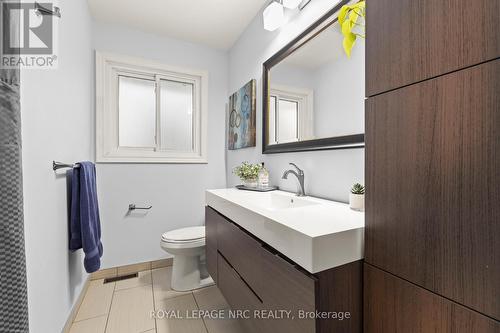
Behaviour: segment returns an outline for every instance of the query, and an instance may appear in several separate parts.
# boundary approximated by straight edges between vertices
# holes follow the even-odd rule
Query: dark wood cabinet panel
[[[500,59],[370,98],[366,101],[366,137],[367,189],[366,198],[365,261],[489,316],[500,320],[500,92]]]
[[[493,0],[371,0],[367,2],[366,33],[366,95],[370,96],[473,65],[500,57],[500,1]]]
[[[224,256],[245,280],[252,289],[260,296],[262,288],[261,250],[261,243],[247,234],[236,225],[221,217],[221,219],[218,224],[218,251]]]
[[[364,311],[365,315],[364,328],[364,333],[427,333],[431,332],[442,333],[496,333],[500,332],[500,323],[451,301],[374,267],[365,263],[364,276]]]
[[[244,280],[239,275],[219,253],[218,258],[219,280],[218,287],[226,299],[233,310],[238,311],[246,311],[245,316],[248,316],[247,319],[240,320],[241,325],[243,326],[248,333],[260,332],[262,323],[259,320],[254,318],[254,311],[262,308],[262,304],[258,298],[246,284]]]
[[[219,222],[222,218],[218,212],[207,206],[205,208],[205,224],[206,232],[206,246],[217,249],[218,248],[217,241],[217,227]]]
[[[316,300],[316,306],[319,311],[327,312],[329,311],[346,312],[350,313],[350,318],[341,320],[319,320],[317,324],[317,332],[321,333],[340,332],[359,333],[363,332],[363,260],[361,260],[318,273],[318,280]]]
[[[206,247],[206,260],[207,270],[210,275],[216,284],[218,281],[218,277],[217,258],[217,253],[218,255],[217,249],[215,249],[211,247]]]
[[[278,255],[271,252],[263,247],[262,252],[262,257],[263,287],[262,300],[266,309],[291,311],[292,316],[296,319],[283,319],[271,321],[265,321],[269,332],[310,333],[315,333],[315,319],[299,319],[299,311],[314,312],[316,308],[315,303],[315,290],[316,278],[308,275],[298,270],[294,265]]]
[[[209,207],[207,206],[205,209],[205,222],[206,244],[206,260],[207,268],[208,272],[217,284],[217,227],[219,219],[218,213]]]

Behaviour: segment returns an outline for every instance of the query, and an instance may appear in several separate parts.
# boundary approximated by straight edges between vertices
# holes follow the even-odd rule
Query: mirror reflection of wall
[[[354,48],[350,60],[343,51],[342,44],[343,37],[340,31],[338,23],[334,23],[271,69],[270,74],[269,124],[268,143],[273,144],[301,141],[364,133],[364,100],[365,90],[364,69],[365,65],[364,40],[358,40]]]

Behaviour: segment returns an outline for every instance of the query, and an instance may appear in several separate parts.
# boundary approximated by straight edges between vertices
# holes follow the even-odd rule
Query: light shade
[[[274,1],[266,7],[263,13],[264,25],[264,29],[271,31],[275,30],[283,25],[285,19],[284,14],[284,10],[283,6],[279,3]]]
[[[302,1],[303,0],[283,0],[283,6],[290,9],[294,9],[297,8]]]

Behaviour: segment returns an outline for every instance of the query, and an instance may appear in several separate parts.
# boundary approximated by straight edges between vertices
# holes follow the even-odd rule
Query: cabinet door
[[[205,209],[206,247],[206,255],[207,269],[213,280],[217,283],[217,229],[218,222],[221,218],[217,212],[211,208],[207,206]]]
[[[256,294],[260,296],[262,287],[261,286],[261,243],[245,232],[233,223],[224,219],[218,223],[218,247],[219,251],[235,269],[238,273],[252,289]]]
[[[263,248],[262,251],[263,290],[262,299],[265,309],[278,310],[286,310],[291,312],[295,319],[291,319],[269,320],[265,321],[267,332],[310,333],[315,332],[316,321],[313,319],[299,319],[299,311],[312,312],[316,311],[315,300],[315,293],[316,279],[297,269],[294,265],[278,255],[271,252]]]
[[[228,302],[233,311],[240,311],[245,317],[239,319],[240,323],[248,333],[262,332],[261,329],[259,320],[255,319],[254,311],[261,309],[262,304],[258,298],[237,273],[219,253],[218,257],[219,279],[218,287]]]
[[[370,98],[366,104],[366,138],[367,186],[366,201],[365,260],[369,263],[489,316],[500,319],[500,90],[500,59]]]
[[[500,0],[371,0],[367,2],[366,33],[366,49],[367,97],[393,89],[496,58],[500,56]]]
[[[318,320],[317,327],[317,333],[323,333],[340,332],[359,333],[363,333],[363,260],[353,262],[324,271],[320,272],[316,274],[318,280],[316,298],[316,304],[317,310],[324,312],[335,311],[349,312],[349,318],[340,320],[324,319]]]
[[[500,332],[500,323],[455,303],[367,264],[365,264],[364,293],[364,333],[426,333],[430,332],[449,333],[469,333],[473,332],[490,333]]]

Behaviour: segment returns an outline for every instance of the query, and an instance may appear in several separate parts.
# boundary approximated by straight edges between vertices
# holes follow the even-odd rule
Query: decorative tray
[[[244,185],[236,185],[236,188],[240,190],[244,190],[262,192],[267,192],[271,191],[278,190],[278,187],[276,186],[258,187],[248,187]]]

